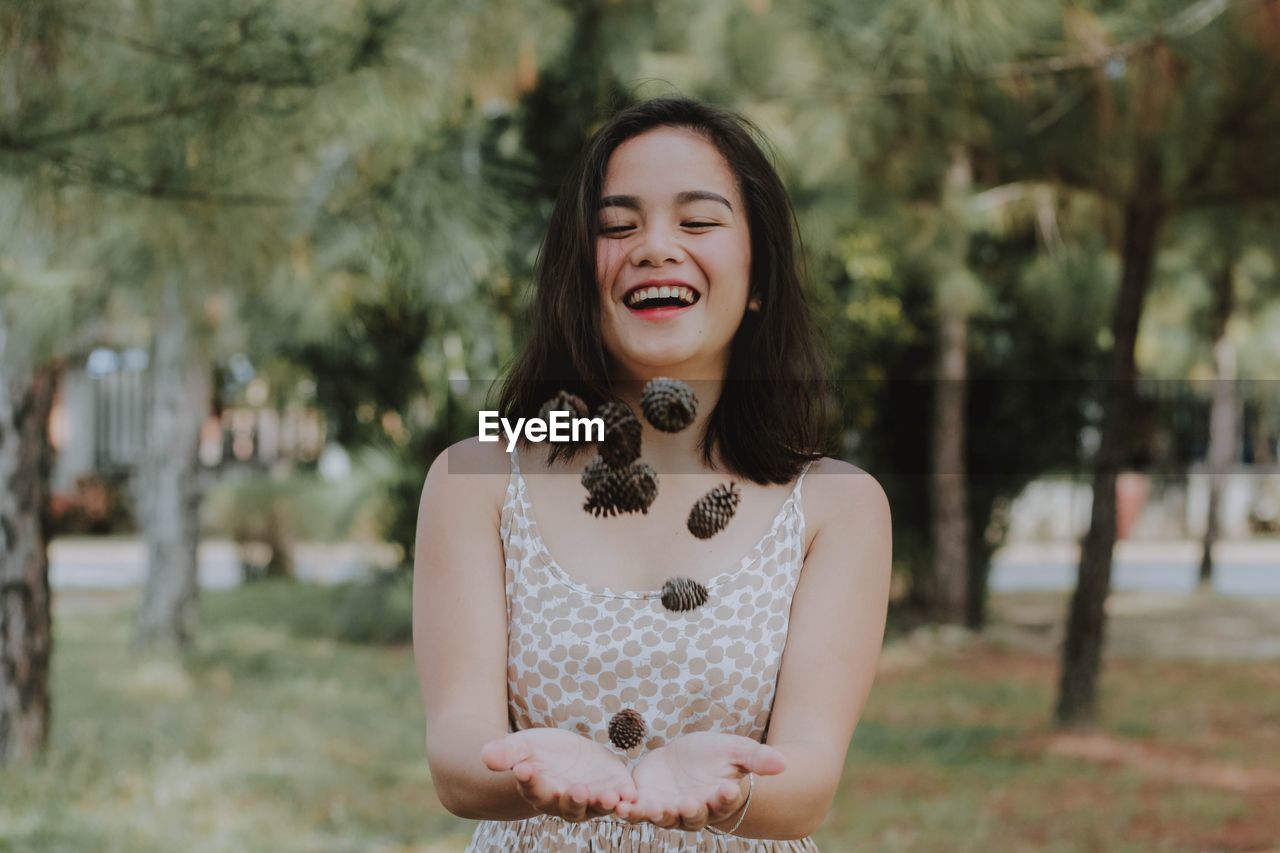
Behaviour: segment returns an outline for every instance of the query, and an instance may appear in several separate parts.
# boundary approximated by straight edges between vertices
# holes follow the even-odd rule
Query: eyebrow
[[[722,204],[732,212],[733,208],[729,201],[719,194],[714,192],[703,190],[690,190],[681,192],[676,195],[677,205],[702,200],[713,201]],[[636,196],[626,195],[611,195],[601,199],[599,206],[601,208],[616,206],[636,210],[640,210],[640,201]]]

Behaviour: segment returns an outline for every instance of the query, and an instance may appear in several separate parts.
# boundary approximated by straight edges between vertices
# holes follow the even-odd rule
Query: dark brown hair
[[[750,295],[761,300],[761,311],[747,311],[731,345],[725,382],[700,442],[704,461],[715,466],[717,457],[730,472],[759,483],[790,483],[806,461],[823,455],[830,410],[825,381],[825,355],[802,288],[798,227],[789,197],[764,148],[763,135],[749,120],[731,111],[684,97],[661,97],[620,110],[592,136],[568,174],[554,206],[536,268],[532,324],[527,344],[512,364],[501,389],[499,407],[504,418],[535,417],[543,403],[563,388],[583,397],[591,406],[615,397],[602,335],[595,257],[599,204],[610,155],[624,141],[658,127],[685,128],[701,135],[717,148],[734,174],[747,211],[751,248]],[[551,444],[550,459],[575,455],[581,448],[566,444]]]

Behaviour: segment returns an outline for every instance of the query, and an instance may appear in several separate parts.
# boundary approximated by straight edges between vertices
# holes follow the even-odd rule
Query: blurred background
[[[1280,850],[1280,642],[1280,240],[1280,2],[1276,0],[793,0],[333,0],[1,0],[0,5],[0,850],[461,850],[475,825],[444,812],[432,792],[410,645],[410,558],[419,490],[431,459],[476,424],[466,401],[487,391],[527,331],[528,283],[553,198],[573,154],[611,109],[646,97],[683,92],[743,111],[768,137],[798,211],[812,296],[828,339],[843,412],[839,451],[886,486],[895,522],[895,588],[880,674],[853,742],[835,808],[816,840],[824,850]]]

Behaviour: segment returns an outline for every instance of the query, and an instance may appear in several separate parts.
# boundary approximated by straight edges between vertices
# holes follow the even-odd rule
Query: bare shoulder
[[[805,477],[805,504],[809,505],[808,497],[813,497],[814,515],[826,515],[827,510],[849,510],[851,503],[863,507],[877,503],[889,504],[880,481],[863,469],[844,460],[823,455],[822,459],[816,460]]]
[[[490,506],[496,510],[500,508],[510,473],[510,459],[500,443],[479,441],[476,436],[455,443],[440,453],[430,466],[423,489],[423,502],[440,502],[444,507],[460,503],[471,507]]]
[[[877,518],[889,519],[889,504],[884,489],[874,476],[863,469],[845,461],[825,456],[813,463],[805,479],[804,498],[806,513],[817,529],[829,523],[847,524],[853,516],[865,516],[869,514]]]

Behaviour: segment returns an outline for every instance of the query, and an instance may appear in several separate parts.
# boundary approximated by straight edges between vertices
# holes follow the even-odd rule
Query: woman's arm
[[[780,775],[756,778],[754,794],[736,835],[752,838],[797,839],[817,831],[827,816],[842,774],[847,749],[873,682],[885,627],[891,568],[891,518],[883,488],[871,476],[847,463],[826,459],[816,462],[805,483],[804,506],[808,523],[815,531],[793,599],[787,639],[766,743],[783,754],[788,767]]]
[[[493,772],[480,760],[483,744],[508,734],[506,669],[507,641],[504,564],[499,534],[500,513],[508,475],[476,472],[502,470],[505,460],[499,445],[483,445],[473,439],[453,445],[436,459],[427,476],[420,505],[415,548],[413,598],[413,634],[415,657],[425,707],[427,757],[437,795],[447,810],[467,819],[520,820],[538,813],[519,793],[513,772]]]

